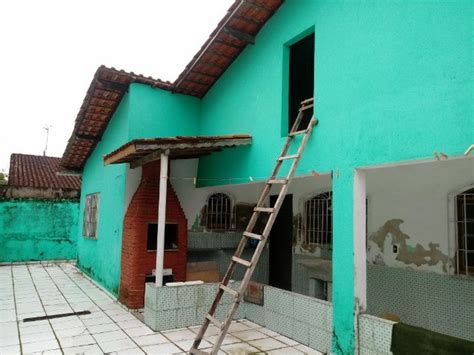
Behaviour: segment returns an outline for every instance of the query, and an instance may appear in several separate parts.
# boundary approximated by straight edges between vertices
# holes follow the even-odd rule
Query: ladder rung
[[[252,264],[252,263],[248,261],[235,256],[232,257],[232,261],[233,261],[242,265],[246,267],[250,267]]]
[[[313,104],[309,104],[309,105],[300,106],[302,107],[298,110],[300,111],[304,111],[308,109],[313,108],[314,105]]]
[[[222,323],[216,318],[209,314],[206,317],[207,319],[220,329],[222,329]]]
[[[289,133],[289,136],[294,136],[307,133],[307,129],[303,130],[292,132]]]
[[[221,284],[220,283],[220,288],[224,291],[230,294],[235,297],[236,297],[240,294],[238,292],[231,288],[225,285]]]
[[[295,155],[293,155],[284,156],[277,159],[280,161],[287,160],[297,158],[300,156],[298,154],[294,154]]]
[[[274,212],[274,208],[264,207],[255,207],[254,210],[256,212],[263,212],[272,213]]]
[[[206,354],[204,355],[208,355],[211,353],[203,351],[198,349],[192,348],[190,350],[190,354],[202,355]]]
[[[301,102],[302,105],[309,103],[312,103],[314,100],[314,98],[309,98]]]
[[[252,238],[260,241],[262,240],[262,236],[261,235],[249,232],[245,232],[242,234],[246,237]]]
[[[271,179],[266,182],[269,184],[286,184],[288,180],[286,179]]]

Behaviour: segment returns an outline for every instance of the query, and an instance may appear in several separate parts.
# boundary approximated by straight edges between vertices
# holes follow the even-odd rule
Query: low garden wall
[[[79,201],[63,200],[9,200],[0,200],[0,263],[51,260],[67,260],[76,258],[76,247]]]

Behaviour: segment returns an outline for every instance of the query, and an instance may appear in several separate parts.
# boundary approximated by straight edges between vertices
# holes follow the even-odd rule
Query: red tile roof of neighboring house
[[[130,83],[140,83],[167,90],[201,98],[208,92],[213,85],[245,48],[250,43],[255,43],[255,36],[285,0],[235,0],[222,20],[174,83],[167,82],[140,75],[102,66],[96,72],[77,116],[74,129],[64,153],[61,162],[61,170],[81,171],[87,159],[100,139]]]
[[[59,189],[70,189],[79,190],[81,186],[81,181],[79,177],[75,176],[63,176],[57,175],[60,166],[61,158],[20,154],[12,154],[10,160],[10,164],[8,180],[8,185],[12,187],[50,188]]]

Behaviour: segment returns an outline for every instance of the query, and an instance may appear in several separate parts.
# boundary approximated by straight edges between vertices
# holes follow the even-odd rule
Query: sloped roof
[[[234,135],[210,136],[186,136],[166,137],[142,139],[135,139],[123,145],[114,151],[104,156],[104,165],[112,164],[131,163],[136,167],[158,159],[163,152],[168,151],[171,158],[175,159],[194,158],[214,152],[221,151],[224,149],[238,146],[251,144],[251,136],[247,134],[238,134]]]
[[[8,185],[12,187],[50,188],[59,189],[68,189],[79,190],[81,186],[81,181],[79,177],[75,176],[64,176],[56,175],[60,167],[61,158],[52,157],[21,154],[12,154],[10,160]]]
[[[100,139],[130,83],[140,83],[183,94],[202,98],[250,42],[254,44],[255,36],[285,0],[235,0],[222,20],[174,83],[167,82],[137,74],[103,66],[99,67],[91,83],[75,121],[75,126],[64,153],[61,162],[61,169],[72,171],[81,171],[87,159]]]

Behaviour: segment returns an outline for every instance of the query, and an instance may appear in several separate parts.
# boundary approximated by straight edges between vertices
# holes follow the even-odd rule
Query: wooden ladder
[[[301,101],[301,106],[295,121],[288,135],[287,140],[277,161],[271,176],[267,181],[244,233],[222,281],[219,286],[216,296],[207,314],[190,350],[190,354],[217,354],[228,330],[239,305],[259,259],[262,253],[275,220],[286,195],[290,182],[294,175],[299,161],[314,127],[317,123],[316,119],[312,117],[307,127],[302,130],[298,130],[306,110],[313,108],[313,98]],[[211,323],[220,328],[220,333],[210,353],[198,349],[201,342],[208,327]],[[220,301],[225,292],[233,297],[233,301],[223,323],[216,318],[215,314]],[[237,264],[244,266],[246,270],[238,290],[233,289],[229,286],[229,282],[236,268]],[[264,207],[264,203],[273,185],[278,185],[282,186],[275,204],[272,208]],[[257,240],[258,244],[250,261],[241,258],[248,239],[252,239]],[[268,214],[269,216],[262,234],[253,233],[254,228],[260,214]],[[288,175],[282,179],[277,178],[280,168],[285,160],[293,160]],[[287,155],[289,149],[291,145],[293,138],[299,135],[303,135],[302,139],[296,154]]]

